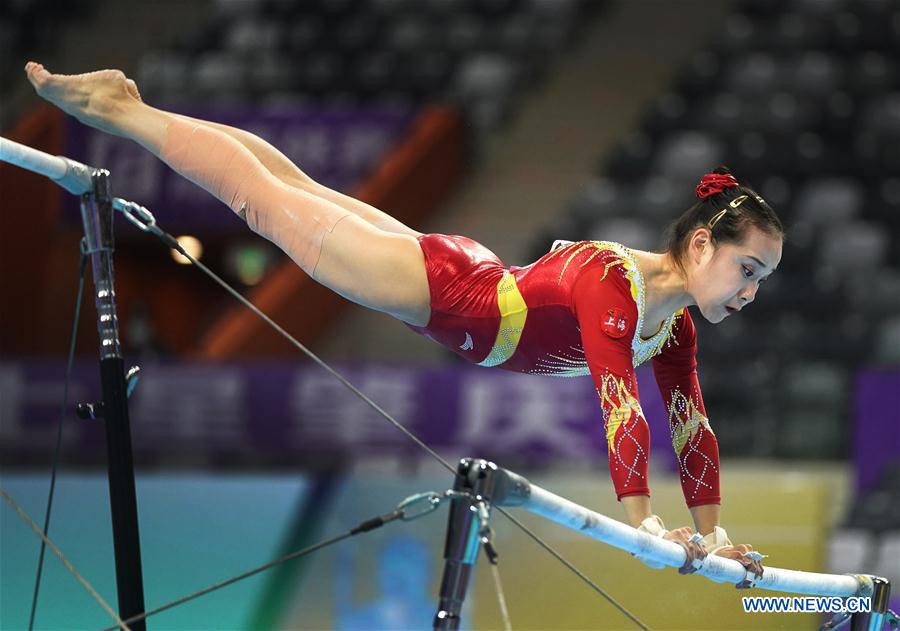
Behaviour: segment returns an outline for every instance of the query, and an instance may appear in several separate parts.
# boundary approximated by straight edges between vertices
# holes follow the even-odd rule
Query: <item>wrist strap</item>
[[[718,550],[732,545],[724,528],[715,525],[713,532],[703,536],[703,544],[709,554],[713,554]]]

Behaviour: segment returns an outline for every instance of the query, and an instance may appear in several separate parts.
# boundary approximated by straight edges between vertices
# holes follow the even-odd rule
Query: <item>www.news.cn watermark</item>
[[[823,613],[858,613],[871,612],[871,597],[849,597],[845,599],[840,597],[829,597],[807,596],[796,597],[780,596],[746,596],[741,598],[745,613],[804,613],[808,612]]]

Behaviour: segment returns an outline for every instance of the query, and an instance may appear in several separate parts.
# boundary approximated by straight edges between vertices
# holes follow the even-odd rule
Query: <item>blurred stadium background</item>
[[[608,472],[591,380],[544,379],[473,368],[394,321],[327,294],[208,195],[183,181],[137,146],[95,133],[40,102],[21,73],[30,58],[59,73],[118,67],[136,80],[146,102],[246,128],[271,141],[316,179],[374,204],[419,230],[472,236],[517,266],[534,261],[557,239],[606,239],[649,250],[660,246],[663,228],[688,206],[699,175],[724,162],[772,203],[789,229],[783,261],[750,310],[713,328],[698,317],[701,385],[723,460],[723,523],[734,540],[754,544],[774,566],[835,573],[864,572],[900,579],[900,2],[893,0],[267,0],[18,0],[3,2],[0,18],[0,126],[7,138],[111,170],[114,194],[147,205],[168,232],[195,238],[207,263],[447,458],[488,457],[550,490],[620,519]],[[121,221],[117,228],[116,281],[125,358],[144,372],[131,403],[147,607],[153,607],[387,511],[411,493],[448,488],[452,479],[391,427],[162,246]],[[80,229],[76,202],[44,179],[0,163],[0,447],[2,483],[36,519],[44,513],[77,284]],[[387,527],[150,619],[150,629],[426,629],[435,610],[445,521],[444,510],[416,522]],[[648,569],[629,557],[528,517],[524,520],[653,629],[814,629],[822,620],[816,615],[744,615],[734,588]],[[102,425],[65,418],[60,478],[50,535],[111,603],[115,595]],[[628,629],[629,621],[498,515],[494,524],[511,621],[516,629]],[[39,542],[7,506],[0,510],[0,629],[26,629]],[[653,434],[653,506],[671,527],[688,523],[656,387],[647,367],[641,374],[642,397]],[[47,558],[37,628],[101,628],[110,622],[54,558]],[[94,311],[88,296],[83,303],[71,402],[99,398]],[[503,628],[492,581],[481,566],[469,592],[467,628]]]

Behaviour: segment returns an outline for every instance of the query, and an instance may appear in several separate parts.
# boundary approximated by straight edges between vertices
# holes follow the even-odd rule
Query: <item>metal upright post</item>
[[[485,460],[467,458],[460,461],[452,490],[467,495],[465,499],[458,497],[451,504],[444,554],[445,564],[440,591],[440,601],[433,625],[434,630],[455,630],[459,628],[462,608],[472,570],[477,559],[479,545],[483,545],[491,562],[496,564],[497,555],[493,548],[488,520],[492,503],[508,506],[520,505],[527,500],[530,491],[528,481]]]
[[[885,578],[876,576],[872,576],[873,590],[872,597],[872,605],[870,613],[856,613],[851,616],[851,631],[881,631],[887,618],[888,607],[891,589],[890,582]]]
[[[97,169],[92,172],[93,192],[81,196],[81,212],[88,252],[91,257],[98,322],[100,350],[100,369],[103,400],[102,414],[106,429],[109,485],[113,532],[119,612],[121,618],[126,619],[144,612],[144,598],[135,481],[124,365],[118,333],[113,270],[113,211],[109,185],[109,171]],[[130,627],[136,631],[145,631],[145,621],[139,621]]]
[[[468,493],[472,499],[457,499],[451,503],[444,553],[445,563],[441,586],[439,607],[434,619],[433,626],[434,630],[458,630],[461,619],[461,611],[472,569],[477,559],[479,549],[477,497],[490,498],[495,467],[486,461],[467,458],[460,461],[452,490],[462,493]]]

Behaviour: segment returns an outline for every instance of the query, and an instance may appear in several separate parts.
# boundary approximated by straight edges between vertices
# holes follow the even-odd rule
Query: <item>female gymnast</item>
[[[612,479],[630,525],[681,544],[688,552],[687,573],[692,560],[711,553],[737,560],[757,575],[763,571],[749,544],[732,545],[720,524],[719,449],[704,408],[696,370],[696,334],[688,307],[694,305],[709,322],[717,323],[753,302],[761,283],[780,263],[784,231],[781,221],[761,197],[722,168],[704,176],[696,191],[700,200],[675,222],[666,251],[659,253],[632,250],[618,243],[589,241],[563,244],[527,267],[506,266],[488,249],[466,237],[419,233],[372,206],[316,183],[275,148],[249,132],[159,110],[142,102],[136,84],[117,69],[77,75],[51,74],[41,65],[30,61],[24,69],[37,94],[88,126],[138,142],[175,170],[224,202],[256,232],[275,243],[312,278],[355,303],[395,316],[412,329],[479,365],[560,377],[591,375],[600,398]],[[665,403],[683,491],[700,539],[687,526],[669,531],[651,509],[648,479],[649,429],[639,404],[635,367],[650,359]]]

